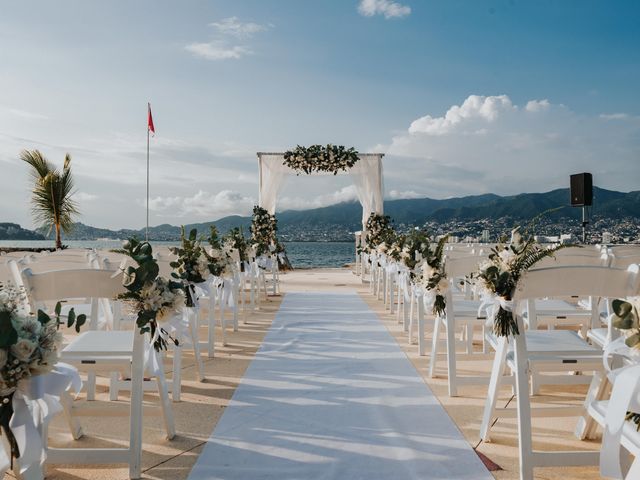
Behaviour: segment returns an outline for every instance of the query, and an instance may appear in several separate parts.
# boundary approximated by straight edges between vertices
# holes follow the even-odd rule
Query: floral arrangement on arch
[[[447,277],[445,269],[444,250],[445,245],[449,238],[447,234],[440,239],[434,251],[429,248],[423,252],[422,260],[416,265],[416,271],[415,282],[425,290],[425,296],[432,305],[432,311],[434,315],[441,316],[445,314],[446,308],[446,295],[449,288],[449,281]]]
[[[492,249],[488,259],[480,265],[477,277],[480,281],[480,285],[485,291],[485,295],[495,297],[497,309],[494,308],[493,317],[493,332],[498,336],[518,335],[519,331],[513,312],[512,301],[519,281],[526,272],[543,258],[552,257],[556,251],[572,246],[567,244],[545,247],[536,242],[530,234],[526,240],[520,232],[520,226],[511,231],[511,239],[507,245],[503,238],[498,245]]]
[[[391,221],[389,216],[386,216],[375,213],[371,213],[366,223],[365,228],[366,232],[363,245],[362,250],[370,253],[376,251],[379,253],[385,253],[388,247],[387,242],[392,243],[395,238],[396,234],[394,230],[391,226]]]
[[[152,246],[147,242],[141,242],[134,238],[123,243],[123,249],[118,251],[128,256],[137,264],[123,269],[123,285],[127,291],[121,294],[116,298],[126,302],[131,305],[136,315],[136,324],[141,334],[150,333],[154,348],[158,351],[167,348],[167,338],[178,346],[178,341],[172,338],[167,331],[159,327],[159,321],[179,308],[184,302],[184,287],[182,283],[159,276],[159,267],[152,254]]]
[[[357,151],[353,148],[347,148],[343,146],[329,144],[325,145],[312,145],[309,147],[304,147],[299,145],[293,150],[289,150],[284,153],[284,164],[295,171],[299,176],[301,173],[310,174],[314,172],[326,172],[336,174],[341,171],[347,171],[355,165],[359,159]]]
[[[265,209],[259,206],[254,206],[253,211],[252,223],[250,228],[251,234],[251,243],[255,251],[257,256],[273,253],[279,253],[285,250],[279,244],[277,237],[277,221],[276,216],[271,214]],[[280,246],[280,252],[276,252],[279,248]]]
[[[0,432],[5,434],[10,447],[12,458],[20,458],[18,443],[10,427],[10,422],[14,412],[13,405],[13,398],[20,382],[34,376],[45,374],[52,371],[58,361],[63,339],[59,331],[61,303],[55,306],[56,316],[52,318],[40,309],[35,316],[28,316],[20,309],[23,293],[9,284],[0,284]],[[72,308],[68,321],[69,327],[75,323],[77,331],[86,320],[86,316],[80,315],[76,318]]]

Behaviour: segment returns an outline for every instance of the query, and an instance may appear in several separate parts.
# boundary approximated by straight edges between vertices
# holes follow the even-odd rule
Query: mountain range
[[[509,217],[515,221],[527,220],[553,208],[564,207],[550,214],[551,218],[580,218],[581,209],[569,207],[569,189],[558,189],[543,193],[526,193],[510,196],[487,194],[445,199],[432,199],[428,198],[388,200],[384,204],[385,214],[390,216],[396,225],[422,225],[427,222],[469,221]],[[284,237],[295,231],[305,231],[310,239],[321,240],[326,231],[339,231],[350,232],[361,229],[361,208],[358,202],[348,202],[315,209],[300,211],[291,210],[278,213],[279,231]],[[594,187],[592,215],[611,219],[640,218],[640,190],[626,193]],[[133,236],[144,237],[144,230],[110,230],[77,223],[72,233],[64,237],[69,240],[90,240],[106,238],[121,239]],[[195,228],[202,233],[207,233],[211,224],[215,224],[220,232],[224,233],[233,227],[240,226],[248,233],[252,217],[229,216],[213,221],[186,225],[187,230]],[[180,227],[167,224],[150,227],[150,240],[179,240]],[[0,224],[0,239],[8,239],[5,233]],[[12,239],[16,239],[16,229],[12,228]],[[23,239],[35,239],[26,235]],[[47,233],[40,231],[35,235]]]

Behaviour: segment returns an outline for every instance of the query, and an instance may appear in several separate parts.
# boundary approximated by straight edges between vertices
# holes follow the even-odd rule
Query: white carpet
[[[356,294],[326,293],[288,293],[284,299],[270,330],[188,478],[239,480],[269,479],[278,480],[300,479],[389,480],[414,479],[493,479],[395,341],[376,316]]]

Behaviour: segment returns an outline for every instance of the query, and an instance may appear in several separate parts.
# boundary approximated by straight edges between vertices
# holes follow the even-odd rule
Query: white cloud
[[[185,46],[185,50],[197,57],[213,61],[237,59],[253,54],[253,50],[249,45],[239,44],[234,41],[241,39],[248,40],[257,33],[267,30],[272,25],[262,25],[251,22],[243,23],[236,17],[230,17],[208,24],[217,31],[213,38],[207,42],[194,42]]]
[[[530,112],[538,112],[548,110],[550,106],[550,100],[544,99],[542,100],[531,100],[527,102],[525,109]]]
[[[251,49],[245,46],[239,45],[231,46],[217,40],[204,43],[193,43],[186,46],[184,48],[195,56],[210,60],[240,59],[244,56],[249,55],[253,53]]]
[[[98,195],[88,193],[84,192],[77,192],[73,195],[73,199],[79,202],[89,202],[97,199]]]
[[[319,195],[313,198],[291,197],[284,196],[278,199],[277,206],[277,211],[292,210],[301,210],[315,208],[319,208],[339,203],[348,202],[357,200],[357,194],[355,185],[349,185],[331,193]]]
[[[234,16],[219,21],[208,24],[213,27],[221,33],[221,34],[230,35],[240,38],[245,38],[250,37],[257,33],[267,30],[271,26],[257,24],[252,22],[242,23],[238,18]]]
[[[185,197],[180,196],[168,197],[159,196],[150,199],[149,206],[150,210],[161,213],[166,216],[172,216],[183,217],[188,216],[208,220],[215,219],[230,215],[249,215],[256,202],[254,198],[232,190],[223,190],[215,194],[201,190],[191,196]],[[144,205],[144,200],[138,200],[139,204]]]
[[[602,114],[599,116],[601,119],[608,120],[624,120],[630,118],[629,114],[623,113],[614,113],[612,114]]]
[[[493,122],[501,115],[512,112],[515,108],[507,95],[491,96],[470,95],[461,105],[454,105],[446,112],[444,116],[435,118],[430,115],[426,115],[412,122],[409,128],[409,133],[415,134],[444,135],[459,129],[464,126],[477,125],[476,121],[485,122]]]
[[[412,190],[404,191],[394,190],[390,190],[387,195],[386,198],[394,200],[399,199],[408,199],[423,198],[428,196],[426,195]]]
[[[388,0],[361,0],[358,7],[359,13],[364,16],[370,17],[378,14],[383,16],[388,19],[391,18],[401,18],[407,16],[411,13],[411,8],[408,6]]]
[[[412,122],[405,132],[394,136],[390,144],[382,149],[387,155],[385,165],[385,183],[390,190],[422,192],[427,196],[439,198],[483,193],[512,194],[524,192],[546,191],[567,186],[569,174],[584,171],[593,172],[595,184],[604,188],[623,190],[637,190],[637,180],[640,176],[640,122],[629,116],[623,129],[618,121],[603,121],[628,118],[615,114],[607,116],[577,114],[565,106],[545,100],[532,100],[516,106],[507,95],[493,96],[472,95],[458,105],[450,106],[442,116],[427,114]]]
[[[0,106],[0,113],[5,113],[17,117],[30,120],[45,120],[49,118],[45,115],[38,113],[20,109],[4,106]]]

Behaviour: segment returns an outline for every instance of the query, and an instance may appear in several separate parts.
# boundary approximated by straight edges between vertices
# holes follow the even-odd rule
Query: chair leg
[[[167,438],[170,440],[174,438],[176,434],[173,413],[168,394],[167,387],[163,371],[161,374],[156,377],[157,388],[159,397],[160,405],[167,434]]]
[[[605,398],[609,383],[606,375],[605,375],[600,371],[595,371],[584,404],[585,410],[584,414],[579,418],[576,426],[575,433],[576,437],[581,440],[590,439],[594,439],[597,427],[597,423],[587,412],[588,406],[592,403],[601,400]]]
[[[418,343],[419,355],[422,356],[426,355],[425,349],[426,351],[425,342],[425,326],[424,303],[422,302],[418,302]]]
[[[93,372],[89,372],[87,375],[87,401],[94,401],[95,399],[96,385],[96,374]]]
[[[192,346],[195,359],[196,368],[198,381],[202,382],[205,380],[203,363],[200,350],[199,336],[199,332],[197,326],[197,318],[196,311],[189,311],[189,324],[190,332],[192,339]]]
[[[181,368],[182,358],[182,345],[178,345],[173,347],[174,348],[173,355],[173,361],[172,384],[172,400],[175,402],[181,402],[181,374],[182,366]]]
[[[109,393],[110,401],[117,401],[119,396],[120,382],[119,383],[120,377],[120,373],[116,372],[112,372],[110,376],[110,380]]]
[[[533,480],[533,470],[534,466],[533,457],[532,438],[531,409],[529,391],[529,376],[527,370],[527,359],[524,333],[523,335],[516,335],[514,340],[515,374],[519,447],[520,480]],[[522,323],[518,326],[524,331]]]
[[[448,382],[449,397],[457,397],[457,376],[456,353],[455,320],[447,315],[445,323],[447,358]]]
[[[130,417],[130,450],[129,477],[133,479],[141,478],[142,434],[143,428],[142,424],[143,412],[143,384],[144,368],[141,354],[136,357],[135,352],[138,350],[142,350],[142,346],[134,346],[134,357],[132,362],[131,375],[131,394]],[[145,341],[145,337],[141,335],[136,335],[133,342],[141,342]]]
[[[212,359],[215,355],[215,311],[218,293],[216,291],[212,291],[210,298],[209,304],[208,319],[208,357]]]
[[[429,378],[435,378],[435,372],[438,356],[440,327],[443,320],[438,316],[436,316],[434,322],[434,326],[432,340],[432,344],[430,361],[429,366]]]
[[[499,338],[498,343],[493,362],[488,392],[485,404],[482,423],[481,422],[480,435],[481,439],[485,442],[490,442],[490,430],[496,407],[501,382],[505,369],[506,356],[508,348],[508,343],[506,338]]]

